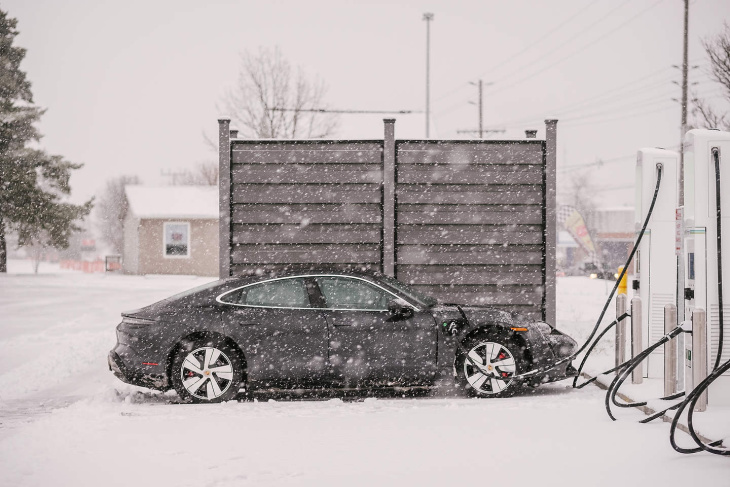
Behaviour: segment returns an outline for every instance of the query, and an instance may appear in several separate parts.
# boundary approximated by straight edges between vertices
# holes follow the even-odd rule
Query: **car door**
[[[394,317],[388,310],[388,301],[401,298],[379,286],[362,278],[347,276],[316,276],[317,287],[323,298],[325,315],[329,330],[329,360],[334,377],[346,383],[365,381],[392,383],[412,383],[427,382],[433,377],[436,364],[436,330],[431,313],[415,309],[411,317]]]
[[[327,363],[327,323],[320,310],[311,305],[306,279],[300,277],[275,279],[243,287],[220,296],[218,301],[227,307],[223,313],[223,318],[235,340],[239,343],[245,355],[249,380],[275,383],[284,382],[296,384],[304,384],[318,380],[325,375]]]

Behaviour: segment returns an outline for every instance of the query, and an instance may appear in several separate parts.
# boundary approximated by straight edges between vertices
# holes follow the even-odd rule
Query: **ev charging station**
[[[659,167],[662,171],[662,178],[651,218],[645,231],[635,258],[635,276],[634,289],[638,288],[643,310],[641,314],[642,344],[637,348],[642,349],[648,345],[657,341],[665,334],[664,323],[664,307],[668,304],[676,304],[677,272],[675,245],[676,210],[678,197],[678,180],[679,154],[672,151],[655,148],[639,149],[637,156],[635,195],[635,215],[636,233],[640,232],[654,195]],[[664,348],[659,347],[647,357],[642,375],[651,378],[661,378],[664,374]]]
[[[693,382],[693,368],[700,366],[697,360],[702,360],[707,371],[713,370],[720,341],[720,299],[718,283],[720,276],[725,287],[723,294],[723,340],[722,363],[730,358],[730,296],[727,291],[730,286],[730,133],[717,130],[704,130],[694,129],[686,134],[684,144],[684,187],[685,203],[684,212],[685,292],[685,324],[691,321],[695,310],[705,310],[707,318],[706,338],[699,345],[704,350],[696,350],[698,343],[697,338],[702,336],[701,323],[692,323],[693,340],[685,339],[685,390],[689,391],[697,386],[697,374]],[[726,372],[708,389],[707,405],[730,406],[730,372]],[[718,249],[718,198],[720,202],[721,245]],[[718,274],[718,259],[722,262],[721,274]],[[719,175],[716,170],[716,159],[719,163]],[[720,189],[719,196],[716,189],[719,184]],[[703,316],[701,312],[694,316]]]

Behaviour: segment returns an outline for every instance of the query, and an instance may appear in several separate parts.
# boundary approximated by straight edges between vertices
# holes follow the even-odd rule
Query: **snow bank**
[[[639,412],[621,410],[621,422],[611,422],[603,411],[603,392],[592,386],[576,392],[566,382],[549,385],[509,399],[481,400],[446,397],[399,398],[398,394],[352,402],[339,399],[269,401],[278,396],[260,395],[257,402],[233,402],[213,406],[176,404],[175,393],[159,394],[123,384],[107,371],[105,357],[114,342],[114,329],[121,311],[143,305],[206,281],[202,278],[115,276],[60,274],[34,276],[16,275],[0,276],[0,467],[3,485],[36,486],[59,485],[160,485],[229,486],[254,485],[450,485],[479,482],[525,485],[723,485],[729,473],[727,459],[708,455],[680,456],[669,447],[667,424],[638,425]],[[605,283],[581,278],[558,279],[558,326],[580,338],[588,333],[607,291]]]

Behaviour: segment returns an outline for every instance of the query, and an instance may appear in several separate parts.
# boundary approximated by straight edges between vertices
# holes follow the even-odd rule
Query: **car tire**
[[[513,396],[520,388],[520,382],[509,379],[526,371],[526,363],[523,357],[523,350],[506,332],[493,330],[473,336],[463,341],[461,349],[457,350],[455,361],[455,367],[457,382],[470,396],[490,398]],[[468,361],[467,355],[473,359]]]
[[[171,377],[173,386],[180,397],[185,402],[198,403],[218,403],[234,399],[238,394],[243,378],[243,365],[239,350],[220,338],[210,338],[190,341],[181,343],[174,357],[171,369]]]

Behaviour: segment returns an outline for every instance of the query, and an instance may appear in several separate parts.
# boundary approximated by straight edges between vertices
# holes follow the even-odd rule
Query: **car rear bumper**
[[[144,364],[143,362],[130,347],[118,343],[115,348],[108,353],[108,362],[109,370],[118,378],[124,382],[138,386],[160,390],[165,390],[169,389],[169,383],[166,372],[166,363]]]

